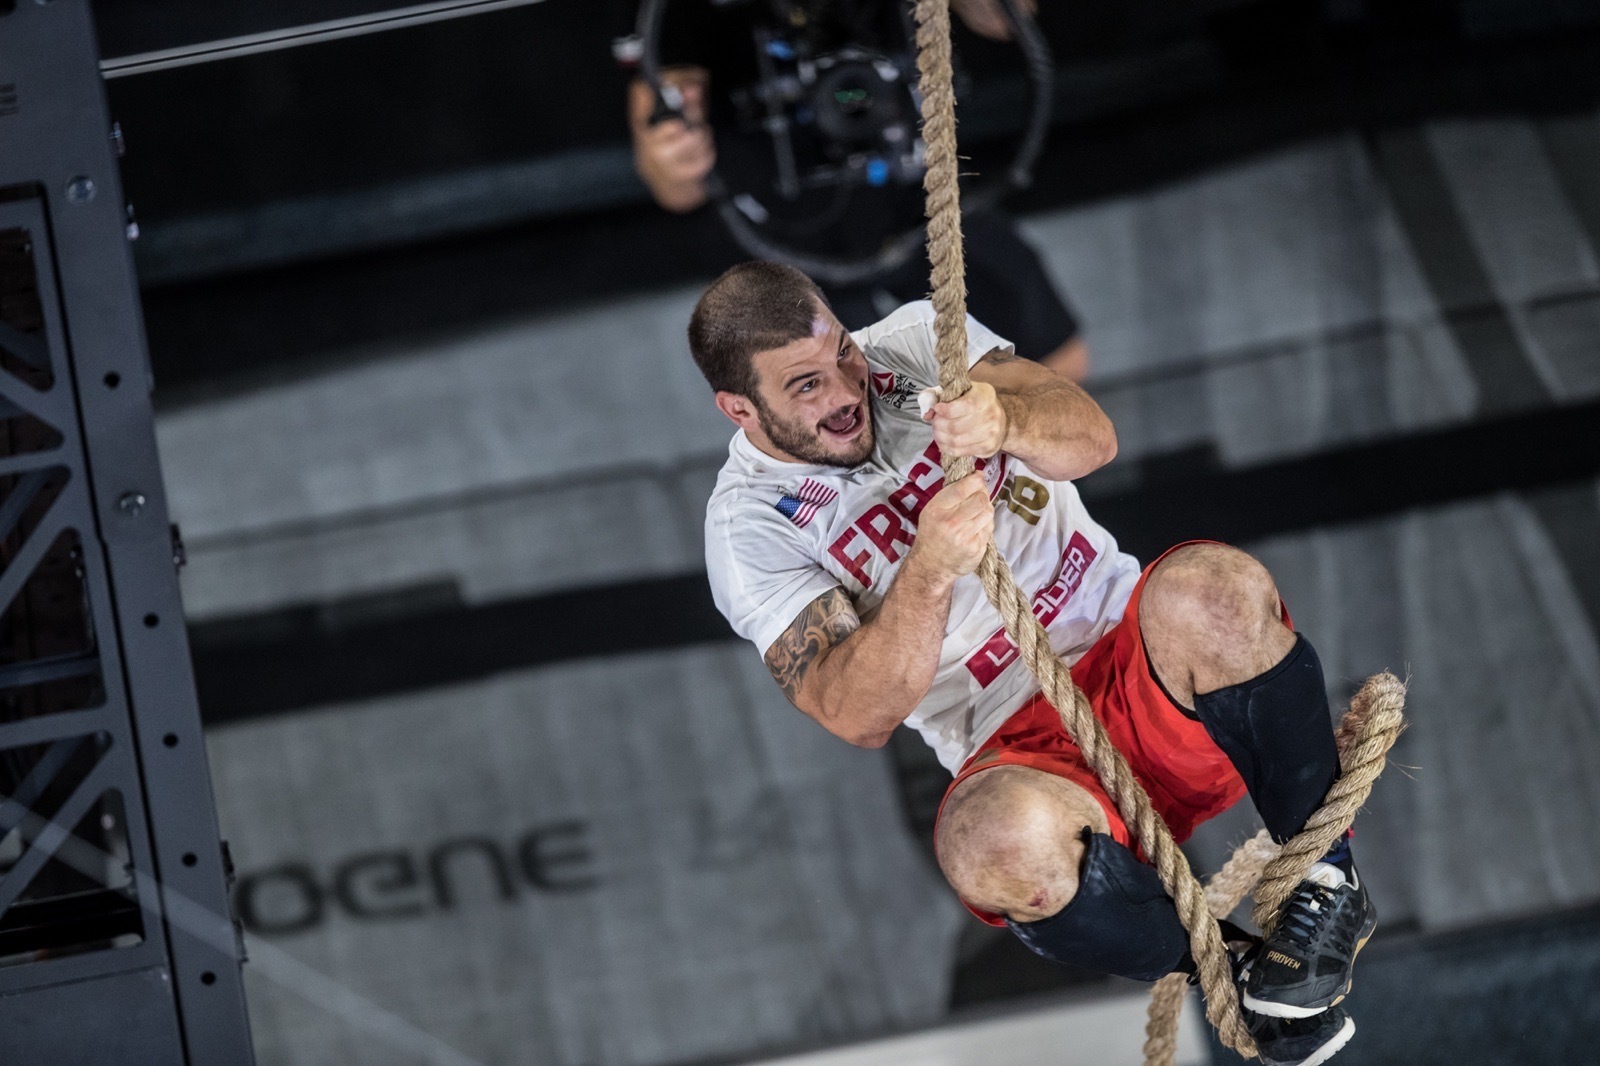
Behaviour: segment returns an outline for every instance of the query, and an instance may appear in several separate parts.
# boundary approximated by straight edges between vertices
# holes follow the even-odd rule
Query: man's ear
[[[717,391],[715,395],[715,402],[719,410],[739,427],[748,431],[758,425],[758,418],[756,406],[750,398],[733,392]]]

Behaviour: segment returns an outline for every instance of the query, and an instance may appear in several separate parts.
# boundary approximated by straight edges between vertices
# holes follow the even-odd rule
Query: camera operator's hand
[[[699,207],[708,198],[704,180],[715,164],[715,148],[710,128],[706,123],[706,96],[709,72],[700,67],[677,67],[662,71],[663,82],[676,88],[682,96],[683,118],[671,117],[651,125],[650,118],[657,104],[648,83],[636,79],[629,87],[628,114],[634,149],[635,168],[658,204],[668,210],[681,213]]]
[[[950,7],[972,31],[986,38],[1003,41],[1012,39],[1012,29],[1001,0],[951,0]],[[1036,0],[1019,0],[1019,8],[1030,17],[1036,12]]]

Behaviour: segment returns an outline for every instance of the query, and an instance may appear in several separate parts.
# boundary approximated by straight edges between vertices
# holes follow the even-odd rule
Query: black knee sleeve
[[[1035,922],[1006,921],[1009,928],[1036,954],[1062,964],[1150,982],[1178,969],[1192,969],[1187,934],[1155,870],[1110,836],[1084,832],[1087,849],[1077,893],[1059,913]]]
[[[1263,675],[1241,684],[1195,697],[1195,711],[1210,736],[1227,755],[1242,777],[1271,837],[1281,843],[1298,833],[1339,775],[1338,755],[1330,718],[1322,668],[1316,652],[1303,635],[1284,659]]]

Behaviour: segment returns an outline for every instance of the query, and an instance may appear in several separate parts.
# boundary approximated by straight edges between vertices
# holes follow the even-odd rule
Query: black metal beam
[[[87,0],[0,6],[0,61],[10,101],[0,112],[0,229],[6,254],[0,270],[4,348],[19,361],[0,361],[0,390],[10,422],[0,429],[0,681],[0,802],[4,826],[21,831],[25,851],[0,879],[0,931],[7,949],[38,953],[36,960],[0,968],[0,1061],[249,1064],[253,1057],[224,868],[184,631],[149,396],[150,377],[120,182]]]

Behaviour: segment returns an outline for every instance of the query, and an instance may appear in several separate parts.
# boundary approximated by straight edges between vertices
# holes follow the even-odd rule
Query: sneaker
[[[1305,1018],[1283,1018],[1255,1013],[1247,1009],[1243,1013],[1247,1027],[1256,1042],[1261,1062],[1267,1066],[1319,1066],[1329,1060],[1350,1041],[1355,1031],[1355,1024],[1342,1007],[1335,1006]]]
[[[1254,1013],[1277,1018],[1302,1019],[1317,1015],[1343,1000],[1351,988],[1354,958],[1370,937],[1376,925],[1376,912],[1351,862],[1317,862],[1289,899],[1276,930],[1247,963],[1241,977],[1243,1006]]]

